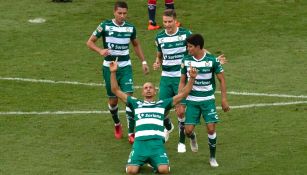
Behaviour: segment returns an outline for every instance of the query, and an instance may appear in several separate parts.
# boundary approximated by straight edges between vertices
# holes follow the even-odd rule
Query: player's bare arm
[[[229,107],[227,99],[226,84],[224,76],[224,72],[220,72],[222,73],[216,74],[216,75],[220,83],[221,94],[222,102],[222,108],[224,112],[226,112],[230,110],[230,107]]]
[[[132,40],[131,41],[131,42],[133,46],[135,52],[139,59],[141,60],[142,64],[142,68],[143,72],[145,75],[149,73],[149,68],[145,59],[143,52],[141,48],[141,46],[138,40],[136,39]]]
[[[96,36],[92,35],[88,40],[86,44],[87,44],[88,48],[89,48],[94,51],[101,55],[101,56],[105,57],[109,55],[109,53],[108,49],[104,49],[97,46],[96,43],[96,42],[98,39]]]
[[[111,80],[111,89],[114,94],[120,99],[124,102],[125,102],[126,104],[127,100],[128,95],[121,91],[118,85],[118,83],[116,77],[116,72],[118,68],[117,59],[116,61],[112,61],[110,64]]]
[[[190,64],[189,75],[189,80],[186,85],[179,90],[178,89],[178,93],[177,95],[173,97],[173,105],[175,105],[179,103],[180,103],[180,102],[183,98],[187,97],[191,90],[192,90],[195,79],[197,75],[198,71],[195,67],[194,69]]]

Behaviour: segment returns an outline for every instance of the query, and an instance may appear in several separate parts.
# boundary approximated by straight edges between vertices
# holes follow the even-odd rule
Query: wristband
[[[146,61],[142,61],[143,66],[144,65],[148,63]]]

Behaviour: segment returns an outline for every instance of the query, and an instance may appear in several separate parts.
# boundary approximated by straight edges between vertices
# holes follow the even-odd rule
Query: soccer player
[[[108,20],[103,21],[97,28],[90,37],[87,42],[87,46],[92,50],[96,52],[100,55],[104,57],[102,69],[108,97],[108,107],[112,116],[113,120],[115,124],[115,138],[118,139],[122,138],[122,126],[118,114],[118,98],[111,92],[110,75],[109,66],[110,62],[118,58],[119,71],[118,69],[117,73],[120,89],[128,95],[133,95],[133,84],[132,69],[131,62],[129,54],[129,43],[131,42],[133,46],[135,52],[141,62],[144,74],[148,74],[149,69],[139,42],[136,37],[136,29],[134,25],[125,21],[127,16],[128,6],[126,2],[122,1],[117,1],[114,6],[114,19]],[[134,123],[132,111],[129,107],[126,107],[126,115],[128,119],[128,138],[130,143],[132,144],[134,139]],[[103,43],[103,47],[98,47],[95,43],[101,36]]]
[[[199,34],[193,34],[186,39],[187,43],[187,47],[189,55],[185,56],[183,60],[182,59],[181,72],[182,74],[180,79],[179,90],[183,88],[186,83],[186,79],[190,79],[190,75],[187,73],[191,66],[197,68],[199,72],[195,80],[192,91],[191,90],[186,100],[186,113],[185,130],[186,134],[190,139],[191,150],[194,152],[198,152],[198,148],[196,136],[194,132],[195,125],[199,123],[201,115],[204,119],[207,127],[210,155],[209,164],[210,162],[211,167],[219,167],[215,157],[216,149],[216,143],[217,137],[215,127],[216,124],[219,120],[216,110],[215,99],[214,93],[216,88],[215,79],[215,74],[220,84],[221,93],[222,101],[222,108],[225,113],[230,110],[227,100],[226,91],[226,85],[224,75],[224,71],[218,59],[212,55],[204,51],[204,41],[203,37]]]
[[[155,40],[157,48],[156,59],[155,63],[153,65],[153,69],[156,70],[162,65],[162,72],[159,89],[160,88],[159,99],[164,99],[172,97],[178,93],[178,88],[181,74],[180,70],[181,62],[184,56],[188,54],[186,47],[186,38],[191,35],[191,31],[187,29],[180,27],[176,27],[176,12],[172,9],[166,9],[163,14],[163,24],[165,29],[158,33]],[[178,120],[179,132],[179,142],[177,148],[178,152],[182,153],[186,152],[185,140],[184,125],[185,119],[184,115],[185,109],[185,103],[184,101],[176,106],[176,112]],[[166,140],[168,140],[169,134],[173,129],[173,125],[168,117],[164,120],[166,130],[165,131],[166,136]],[[226,63],[226,59],[223,54],[218,57],[222,61],[220,62]]]
[[[116,74],[117,68],[117,62],[113,61],[110,65],[111,79],[111,87],[112,91],[115,95],[129,106],[134,112],[134,116],[136,123],[135,141],[131,150],[127,164],[126,169],[127,174],[138,174],[141,165],[148,163],[153,167],[155,171],[162,174],[166,174],[170,172],[169,165],[169,160],[165,150],[164,143],[164,131],[163,121],[165,117],[165,113],[171,109],[175,105],[179,103],[182,99],[186,97],[191,90],[194,82],[194,80],[197,75],[197,71],[195,68],[189,67],[189,80],[185,86],[177,95],[167,99],[155,101],[156,89],[152,83],[148,82],[143,85],[142,95],[145,100],[140,100],[130,96],[121,91],[118,85],[117,80]]]
[[[155,20],[156,10],[156,4],[157,0],[148,0],[148,13],[149,19],[148,30],[156,30],[160,28],[159,24],[158,26]],[[174,0],[165,0],[165,8],[168,9],[174,9]],[[176,25],[179,26],[180,26],[180,22],[176,21]]]

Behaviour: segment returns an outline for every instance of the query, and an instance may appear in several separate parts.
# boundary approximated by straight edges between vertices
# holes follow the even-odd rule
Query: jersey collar
[[[168,34],[166,28],[165,31],[166,35],[171,36],[172,36],[176,35],[179,30],[179,27],[176,27],[176,32],[173,34]]]
[[[112,19],[113,24],[117,26],[117,27],[121,27],[125,25],[125,20],[122,25],[118,25],[115,21],[115,19]]]

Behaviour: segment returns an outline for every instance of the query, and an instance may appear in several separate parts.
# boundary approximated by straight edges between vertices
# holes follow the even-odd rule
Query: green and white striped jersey
[[[224,71],[218,59],[214,56],[208,53],[205,53],[204,57],[202,59],[198,60],[192,56],[188,55],[182,60],[181,69],[181,73],[186,75],[189,80],[189,76],[188,72],[190,68],[190,65],[198,69],[198,74],[193,85],[193,87],[186,100],[192,102],[200,102],[215,99],[214,94],[216,87],[214,74],[218,74]]]
[[[129,96],[128,95],[127,102],[127,106],[131,108],[134,113],[135,125],[135,140],[139,140],[160,139],[165,139],[164,132],[164,127],[163,122],[165,118],[165,113],[171,109],[173,100],[174,99],[170,98],[166,99],[155,102],[149,102],[141,100],[139,100],[133,97]]]
[[[110,55],[104,58],[104,62],[103,65],[109,67],[110,62],[115,60],[117,56],[118,58],[118,66],[120,67],[124,67],[132,64],[131,63],[131,62],[129,54],[129,47],[130,41],[136,39],[136,30],[135,26],[127,22],[125,22],[120,26],[116,24],[113,20],[106,20],[101,23],[93,33],[92,35],[96,36],[98,38],[102,37],[103,44],[103,48],[108,49],[109,49],[109,51]]]
[[[188,30],[183,28],[179,27],[175,33],[175,34],[171,35],[167,34],[165,29],[164,30],[157,34],[155,41],[157,47],[157,51],[162,53],[163,58],[162,69],[162,76],[169,77],[179,77],[181,76],[180,69],[181,62],[185,55],[187,55],[186,42],[186,38],[191,35],[191,31]]]

